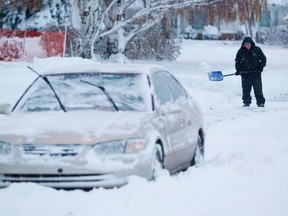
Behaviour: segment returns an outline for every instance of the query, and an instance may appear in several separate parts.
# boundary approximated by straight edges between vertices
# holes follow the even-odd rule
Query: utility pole
[[[22,63],[25,59],[26,53],[26,40],[27,28],[26,21],[27,23],[26,18],[26,9],[25,7],[25,11],[24,24],[24,35],[23,42],[23,46],[22,51],[23,49],[22,58]],[[24,1],[25,3],[25,5],[27,5],[26,0]]]
[[[63,57],[65,57],[66,49],[67,35],[68,25],[69,17],[70,9],[68,8],[72,7],[72,6],[69,1],[70,0],[66,0],[68,1],[65,1],[65,13],[66,11],[65,18],[65,30],[64,37],[63,52]]]

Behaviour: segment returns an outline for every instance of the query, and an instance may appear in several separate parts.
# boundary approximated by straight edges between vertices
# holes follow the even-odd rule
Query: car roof
[[[89,62],[85,62],[71,63],[71,64],[56,66],[50,66],[42,69],[41,71],[36,71],[38,72],[42,75],[57,74],[61,73],[85,73],[89,72],[114,73],[131,73],[150,74],[153,72],[157,71],[161,71],[165,70],[166,71],[165,67],[157,65],[146,64],[118,63],[107,63]]]

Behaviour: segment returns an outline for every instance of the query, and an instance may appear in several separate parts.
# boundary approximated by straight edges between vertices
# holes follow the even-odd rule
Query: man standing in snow
[[[263,69],[266,65],[266,57],[260,48],[257,46],[255,44],[251,37],[245,37],[242,43],[241,47],[237,52],[235,61],[236,75],[241,75],[242,85],[242,94],[243,92],[242,99],[245,107],[249,107],[251,103],[252,98],[250,94],[253,87],[256,100],[258,107],[264,107],[265,101],[262,90],[262,83],[261,74]]]

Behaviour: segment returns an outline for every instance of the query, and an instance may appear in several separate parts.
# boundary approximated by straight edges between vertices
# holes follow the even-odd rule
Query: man
[[[263,95],[262,88],[262,83],[261,74],[263,69],[266,65],[266,57],[259,46],[255,46],[255,44],[251,37],[245,37],[242,43],[241,47],[237,52],[235,61],[236,75],[241,75],[242,85],[242,99],[245,107],[249,107],[251,103],[252,98],[250,94],[253,86],[253,88],[256,100],[258,107],[264,107],[265,103],[265,99]]]

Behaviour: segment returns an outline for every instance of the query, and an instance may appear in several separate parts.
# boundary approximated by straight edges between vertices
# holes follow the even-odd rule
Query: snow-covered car
[[[67,188],[117,187],[127,184],[130,176],[135,175],[151,180],[155,179],[164,168],[172,174],[203,161],[204,153],[204,133],[201,113],[195,101],[184,89],[176,78],[163,67],[150,65],[92,63],[94,64],[60,66],[44,70],[40,72],[31,68],[38,76],[23,94],[15,105],[9,109],[9,105],[2,103],[0,109],[2,115],[0,123],[0,187],[6,187],[13,183],[24,182],[32,182],[55,188]]]
[[[203,27],[205,28],[204,29],[202,33],[203,37],[203,39],[210,40],[218,40],[221,36],[221,34],[216,26],[208,25]]]
[[[184,31],[183,34],[183,38],[186,39],[196,39],[198,34],[193,28],[192,26],[187,26]]]

